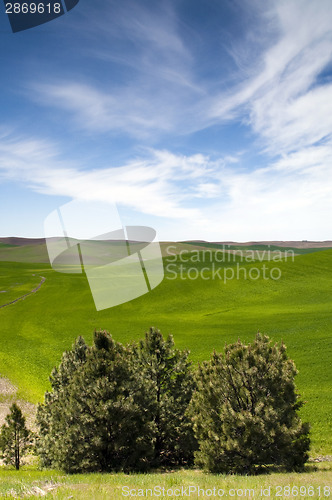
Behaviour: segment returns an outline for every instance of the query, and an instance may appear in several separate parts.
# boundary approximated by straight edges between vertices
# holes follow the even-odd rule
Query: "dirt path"
[[[46,280],[46,278],[41,276],[40,277],[42,278],[38,286],[29,292],[18,298],[6,304],[0,306],[0,309],[8,306],[17,302],[21,300],[23,300],[28,296],[32,294],[37,292],[41,287]]]

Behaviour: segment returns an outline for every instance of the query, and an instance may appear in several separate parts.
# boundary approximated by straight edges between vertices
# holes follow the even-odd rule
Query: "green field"
[[[40,262],[45,263],[49,262],[46,245],[42,244],[20,245],[15,245],[5,244],[0,242],[0,260],[13,262],[38,263]]]
[[[20,297],[23,297],[28,294],[40,284],[41,277],[30,271],[30,269],[25,270],[21,269],[19,273],[17,273],[17,269],[15,265],[9,267],[4,271],[1,272],[0,287],[0,307],[10,303]]]
[[[165,259],[166,276],[163,282],[150,293],[120,306],[97,312],[85,275],[55,273],[48,264],[0,262],[0,290],[9,290],[0,295],[0,300],[5,304],[9,291],[14,299],[23,293],[16,283],[25,289],[33,289],[40,281],[40,276],[47,278],[39,291],[16,303],[0,309],[0,373],[19,387],[19,396],[33,402],[41,401],[48,386],[48,377],[53,366],[59,363],[63,350],[70,348],[76,336],[81,335],[91,344],[94,329],[108,329],[115,339],[124,343],[141,338],[149,326],[156,326],[166,335],[172,332],[177,347],[190,349],[192,362],[207,359],[213,349],[221,350],[226,342],[236,341],[238,337],[245,341],[252,341],[258,330],[267,334],[275,341],[285,340],[290,357],[294,359],[299,370],[296,384],[306,403],[301,416],[312,423],[312,454],[331,454],[332,376],[331,366],[332,352],[332,249],[298,256],[285,262],[244,262],[238,257],[222,262],[211,262],[208,254],[201,253],[200,262],[171,262],[174,258]],[[226,283],[213,274],[213,267],[225,268],[236,270],[237,263],[241,268],[240,279],[229,279]],[[258,272],[262,274],[264,264],[270,270],[274,267],[281,268],[280,280],[259,278],[255,279]],[[185,266],[181,276],[174,279],[175,271],[180,272],[180,265]],[[248,275],[251,268],[257,268],[251,279]],[[191,279],[198,275],[204,267],[203,276]],[[19,255],[24,256],[24,246]]]

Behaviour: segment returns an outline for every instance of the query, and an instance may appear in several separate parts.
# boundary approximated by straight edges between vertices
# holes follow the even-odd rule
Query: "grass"
[[[332,325],[332,250],[327,250],[299,256],[285,262],[244,262],[237,256],[234,261],[210,262],[207,254],[201,253],[200,262],[191,262],[189,253],[184,257],[190,262],[181,262],[179,257],[165,258],[166,277],[162,283],[150,293],[125,304],[97,312],[85,275],[56,273],[47,264],[0,262],[0,276],[17,281],[23,276],[28,277],[35,273],[37,283],[41,274],[47,280],[38,292],[13,305],[0,309],[0,373],[8,377],[19,389],[19,396],[34,402],[41,401],[48,386],[48,377],[53,366],[59,363],[63,350],[70,348],[75,338],[80,334],[91,343],[94,329],[102,328],[109,330],[115,339],[124,343],[141,338],[150,326],[158,327],[164,334],[173,333],[177,348],[191,349],[191,359],[195,362],[209,358],[212,349],[221,350],[226,342],[235,342],[239,336],[244,341],[252,341],[257,330],[266,333],[275,341],[285,340],[290,357],[294,359],[299,370],[297,386],[307,404],[302,410],[302,418],[312,423],[312,454],[332,454],[330,433],[332,409],[331,393]],[[256,278],[256,270],[252,280],[248,276],[250,269],[257,268],[262,274],[264,265],[270,270],[274,267],[280,268],[282,274],[279,280]],[[237,271],[237,264],[241,267],[240,279],[224,281],[213,275],[213,265],[221,269],[221,277],[225,268]],[[204,270],[204,276],[193,280],[188,278]],[[174,279],[174,271],[180,272],[183,265],[182,275]],[[4,289],[0,277],[0,290]]]
[[[3,261],[30,263],[40,263],[38,262],[49,263],[47,249],[45,244],[19,246],[7,244],[0,243],[0,259]]]
[[[25,268],[25,266],[20,265],[13,263],[9,266],[1,266],[0,293],[0,306],[8,303],[24,295],[32,290],[40,283],[41,279],[40,277],[30,270]]]
[[[183,470],[164,473],[134,474],[127,475],[122,473],[112,474],[79,474],[70,476],[56,471],[41,471],[30,469],[17,471],[0,469],[0,493],[3,499],[6,495],[27,496],[32,498],[42,491],[47,494],[43,498],[66,499],[70,498],[83,500],[100,499],[114,499],[133,498],[135,493],[139,496],[152,497],[151,492],[155,488],[160,498],[175,498],[183,487],[189,498],[203,498],[207,496],[218,498],[218,489],[219,495],[230,498],[263,498],[267,496],[271,498],[327,498],[332,489],[331,481],[332,463],[325,462],[315,465],[309,464],[303,474],[291,473],[286,475],[282,473],[274,473],[250,477],[209,474],[195,470]],[[216,495],[213,496],[213,488],[216,488]]]

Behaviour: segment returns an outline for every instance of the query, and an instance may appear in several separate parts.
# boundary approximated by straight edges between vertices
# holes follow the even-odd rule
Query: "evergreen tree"
[[[86,362],[86,358],[88,347],[81,335],[75,342],[70,350],[63,353],[59,367],[53,369],[50,378],[52,388],[51,392],[46,392],[44,404],[38,404],[36,421],[39,428],[39,432],[36,441],[36,450],[40,457],[42,466],[49,467],[57,467],[61,460],[62,438],[64,431],[64,410],[66,407],[70,390],[69,386],[72,380],[74,373]]]
[[[174,348],[174,340],[170,334],[165,341],[160,331],[151,327],[146,334],[144,340],[140,341],[138,348],[134,349],[134,356],[138,361],[138,371],[142,372],[146,381],[152,383],[152,395],[154,404],[152,408],[151,418],[155,425],[156,434],[155,438],[154,465],[168,465],[189,463],[193,461],[193,453],[197,446],[192,427],[191,421],[187,413],[187,409],[191,398],[194,385],[193,376],[191,370],[191,364],[188,360],[189,351],[181,351]]]
[[[131,350],[114,341],[107,332],[95,332],[94,346],[85,350],[85,362],[77,365],[66,385],[59,391],[56,385],[56,393],[46,399],[44,406],[39,409],[38,420],[42,430],[40,447],[43,451],[43,456],[47,453],[52,466],[58,467],[68,472],[91,471],[129,470],[136,469],[142,470],[147,468],[154,449],[154,424],[149,417],[151,413],[151,385],[144,380],[142,374],[136,371],[132,359]]]
[[[124,470],[144,470],[152,466],[190,463],[193,459],[193,451],[197,445],[187,411],[194,385],[187,351],[182,352],[174,349],[174,341],[170,335],[165,341],[160,332],[152,328],[140,343],[125,346],[114,341],[107,331],[95,332],[93,347],[87,347],[82,337],[76,341],[71,351],[64,353],[59,368],[53,370],[50,378],[53,391],[46,393],[44,405],[38,405],[37,422],[40,430],[36,448],[43,465],[62,469],[68,472]]]
[[[297,412],[303,404],[295,390],[294,378],[297,372],[294,362],[287,357],[285,344],[273,345],[268,337],[258,333],[253,344],[246,345],[240,342],[225,346],[224,354],[213,353],[211,360],[200,365],[196,375],[197,389],[192,397],[191,410],[195,432],[200,448],[196,455],[196,464],[206,469],[217,473],[253,473],[257,467],[269,464],[282,464],[289,470],[300,470],[308,458],[309,442],[309,425],[302,423]]]
[[[6,464],[14,465],[17,471],[19,470],[22,460],[23,455],[32,447],[32,433],[26,428],[25,419],[20,408],[14,403],[10,408],[10,412],[5,419],[5,424],[1,427],[0,440],[0,444],[1,456]]]

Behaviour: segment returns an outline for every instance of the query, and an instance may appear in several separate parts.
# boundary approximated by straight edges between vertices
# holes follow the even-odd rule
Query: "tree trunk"
[[[160,409],[161,389],[160,384],[159,375],[157,375],[157,413],[155,418],[155,422],[157,427],[157,433],[155,447],[155,457],[158,461],[159,460],[161,452],[162,446],[161,425],[160,418]]]
[[[19,431],[15,431],[15,466],[16,470],[19,470],[20,466],[20,457],[19,440]]]

